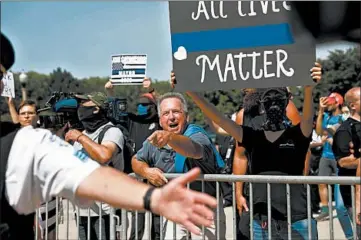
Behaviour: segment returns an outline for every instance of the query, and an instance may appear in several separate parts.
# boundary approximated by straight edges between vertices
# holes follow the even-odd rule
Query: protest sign
[[[112,72],[110,81],[111,81],[113,85],[139,85],[143,84],[143,81],[146,76],[147,62],[147,54],[122,54],[118,55],[112,55]]]
[[[4,85],[3,84],[3,89],[1,95],[1,96],[6,97],[10,97],[15,98],[15,89],[13,73],[9,72],[6,72],[3,76],[2,80]]]
[[[315,57],[315,46],[312,37],[292,22],[292,26],[289,18],[291,9],[289,4],[284,1],[170,1],[169,5],[173,63],[173,68],[178,80],[175,90],[182,91],[188,90],[201,91],[222,89],[224,90],[246,88],[257,88],[306,85],[313,84],[310,74],[310,68],[314,67]]]

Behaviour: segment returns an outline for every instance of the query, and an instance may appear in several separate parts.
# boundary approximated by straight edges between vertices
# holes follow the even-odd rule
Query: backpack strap
[[[105,126],[99,134],[98,139],[98,144],[102,144],[101,143],[103,139],[105,134],[109,129],[114,127],[117,128],[117,127],[112,125],[109,125]]]
[[[178,153],[176,153],[175,158],[175,172],[178,173],[183,173],[187,171],[185,163],[186,159],[186,157]],[[193,124],[189,124],[186,130],[183,135],[187,137],[189,137],[192,135],[200,132],[206,135],[210,141],[212,143],[211,139],[210,138],[207,133],[204,129],[198,126]],[[212,145],[212,149],[216,159],[216,163],[218,168],[224,168],[225,164],[221,156],[214,146],[213,143]]]

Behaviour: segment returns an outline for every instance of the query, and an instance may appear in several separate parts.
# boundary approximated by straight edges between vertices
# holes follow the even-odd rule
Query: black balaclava
[[[77,113],[79,119],[87,132],[92,133],[96,131],[99,128],[109,122],[109,121],[105,116],[102,110],[101,110],[97,113],[93,113],[97,110],[97,106],[79,106]]]
[[[280,131],[286,129],[287,125],[285,120],[286,112],[287,105],[289,100],[288,95],[284,93],[281,89],[273,88],[274,89],[269,89],[263,92],[260,100],[261,106],[261,110],[262,114],[265,114],[265,121],[263,125],[263,130],[268,131]]]

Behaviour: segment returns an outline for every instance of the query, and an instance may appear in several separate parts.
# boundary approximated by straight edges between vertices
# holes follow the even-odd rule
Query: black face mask
[[[101,111],[98,113],[93,113],[98,109],[94,106],[80,106],[77,111],[79,120],[80,120],[84,127],[86,131],[90,133],[94,132],[100,127],[106,124],[108,121]]]
[[[280,131],[285,129],[287,125],[285,120],[286,112],[286,108],[288,103],[288,99],[284,97],[277,97],[277,95],[273,96],[263,95],[261,101],[261,107],[264,115],[265,113],[266,117],[266,119],[263,125],[263,130],[268,131]]]

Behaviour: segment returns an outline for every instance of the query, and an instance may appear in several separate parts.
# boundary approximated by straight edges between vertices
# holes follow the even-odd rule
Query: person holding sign
[[[204,114],[230,134],[241,144],[245,147],[246,151],[250,153],[252,160],[250,163],[250,174],[255,175],[281,175],[302,176],[303,174],[305,159],[309,147],[313,126],[313,115],[312,98],[313,86],[304,86],[304,98],[302,119],[300,123],[295,126],[286,128],[284,121],[284,116],[289,99],[285,98],[278,98],[280,92],[274,89],[269,90],[264,92],[261,97],[261,108],[266,117],[262,130],[253,130],[252,128],[238,125],[233,121],[224,116],[216,107],[209,103],[199,94],[189,91],[187,93],[200,108]],[[254,207],[253,214],[253,229],[254,239],[268,239],[268,229],[271,228],[272,232],[272,238],[276,238],[287,239],[288,234],[287,227],[287,207],[286,188],[285,184],[271,185],[271,199],[267,199],[267,189],[266,184],[254,184],[253,191],[253,201]],[[291,204],[291,214],[292,232],[290,233],[293,239],[308,239],[308,230],[306,188],[300,184],[290,186]],[[319,83],[321,79],[321,65],[315,62],[315,66],[311,70],[311,76],[315,82]],[[249,237],[249,224],[240,222],[240,230],[245,238]],[[317,227],[315,219],[311,219],[311,223],[312,239],[317,239]],[[271,200],[271,219],[268,219],[267,202]],[[242,214],[242,217],[249,217],[249,212]],[[174,72],[170,78],[175,79]]]

